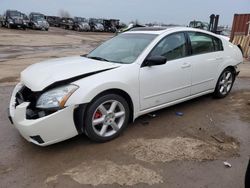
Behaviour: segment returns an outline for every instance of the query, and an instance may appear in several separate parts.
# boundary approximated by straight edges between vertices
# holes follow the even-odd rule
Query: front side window
[[[174,33],[176,34],[172,34],[166,37],[160,42],[159,42],[150,54],[150,56],[162,56],[166,57],[168,61],[185,57],[186,55],[187,57],[186,39],[184,33]]]
[[[116,63],[128,64],[133,63],[157,35],[151,34],[128,34],[124,33],[126,34],[121,34],[107,41],[88,54],[87,57],[90,58],[104,60]]]
[[[206,53],[208,53],[222,50],[223,47],[222,46],[220,39],[217,38],[209,35],[207,34],[196,32],[188,32],[189,37],[190,39],[192,50],[192,54],[195,55]]]

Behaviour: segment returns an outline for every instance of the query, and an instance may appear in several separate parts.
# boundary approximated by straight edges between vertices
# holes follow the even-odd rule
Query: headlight
[[[44,109],[55,108],[63,108],[68,99],[78,88],[78,86],[74,85],[66,85],[68,86],[64,86],[53,89],[46,92],[40,96],[35,107]]]

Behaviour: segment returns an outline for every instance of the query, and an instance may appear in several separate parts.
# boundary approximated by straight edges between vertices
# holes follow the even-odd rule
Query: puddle
[[[235,142],[219,144],[212,142],[205,142],[201,140],[190,138],[178,137],[173,138],[149,139],[136,139],[132,140],[127,144],[123,147],[125,148],[127,153],[139,160],[147,162],[168,162],[178,160],[194,160],[199,161],[210,160],[214,160],[219,158],[222,156],[232,156],[237,154],[238,150],[238,146]]]
[[[68,176],[72,178],[72,179],[80,184],[85,185],[94,185],[92,186],[117,184],[121,185],[132,186],[137,184],[142,183],[150,185],[161,183],[163,182],[163,178],[158,174],[154,171],[146,168],[138,164],[123,165],[117,164],[111,161],[105,160],[103,161],[98,161],[86,162],[82,163],[76,167],[72,168],[61,174],[61,176]],[[55,175],[57,176],[48,177],[45,182],[47,184],[54,184],[58,181],[59,175]]]

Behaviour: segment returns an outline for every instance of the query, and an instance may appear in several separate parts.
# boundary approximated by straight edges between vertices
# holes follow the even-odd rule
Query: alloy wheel
[[[94,113],[92,117],[92,127],[96,134],[102,137],[108,137],[113,135],[117,133],[121,128],[124,123],[126,114],[124,106],[118,101],[116,100],[110,100],[104,102],[98,106]]]
[[[219,83],[219,92],[223,95],[225,95],[230,91],[233,84],[233,76],[232,72],[228,71],[225,71],[222,75],[220,80]]]

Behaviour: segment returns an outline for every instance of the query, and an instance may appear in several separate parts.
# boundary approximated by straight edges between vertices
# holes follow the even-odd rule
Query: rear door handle
[[[184,63],[180,66],[183,68],[186,68],[191,67],[191,64],[189,63]]]

